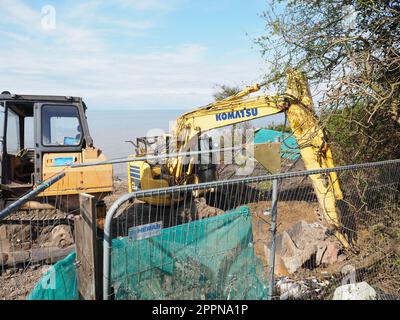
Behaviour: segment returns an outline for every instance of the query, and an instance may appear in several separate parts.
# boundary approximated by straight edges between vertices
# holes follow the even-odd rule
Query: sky
[[[102,0],[77,1],[73,0],[42,1],[38,0],[0,0],[0,11],[2,15],[0,22],[0,89],[22,94],[51,94],[71,96],[82,96],[91,110],[116,109],[186,109],[208,104],[212,99],[216,84],[223,84],[244,86],[259,82],[266,71],[266,66],[253,40],[264,32],[264,24],[259,15],[266,7],[266,0]]]

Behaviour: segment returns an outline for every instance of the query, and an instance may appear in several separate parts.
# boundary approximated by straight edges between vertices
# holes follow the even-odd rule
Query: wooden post
[[[77,257],[76,258],[78,286],[80,297],[85,300],[92,300],[101,299],[101,292],[102,287],[98,280],[102,278],[102,260],[99,254],[100,250],[99,245],[97,229],[96,198],[87,194],[79,194],[80,210],[80,215],[75,218],[75,237]]]
[[[96,299],[101,300],[103,299],[103,250],[104,230],[104,226],[106,214],[107,209],[104,201],[96,201],[97,233],[97,257],[96,261],[97,265],[96,270]]]

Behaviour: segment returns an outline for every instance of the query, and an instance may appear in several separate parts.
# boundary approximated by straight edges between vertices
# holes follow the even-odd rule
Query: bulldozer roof
[[[30,95],[12,94],[6,91],[0,94],[0,101],[24,102],[82,102],[82,98],[78,97],[63,96],[41,95]]]

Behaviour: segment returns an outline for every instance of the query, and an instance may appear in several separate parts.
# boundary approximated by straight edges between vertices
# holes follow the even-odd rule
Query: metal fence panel
[[[347,288],[358,288],[365,297],[380,299],[398,299],[400,295],[399,243],[400,239],[400,159],[320,170],[294,172],[239,178],[232,176],[228,180],[137,192],[123,196],[112,205],[106,217],[104,249],[104,298],[127,299],[159,298],[164,299],[264,299],[268,297],[275,299],[328,299],[344,297]],[[18,211],[0,222],[0,299],[24,298],[52,264],[74,251],[71,221],[63,212],[61,197],[55,209]],[[341,213],[340,228],[354,234],[357,244],[349,248],[343,246],[334,235],[334,230],[323,215],[309,177],[313,174],[324,174],[336,171],[345,199],[337,206]],[[149,206],[143,201],[147,196],[172,197],[176,200],[174,205]],[[274,242],[274,224],[273,217],[276,217],[276,237]],[[276,195],[276,212],[273,204]],[[277,185],[274,195],[274,180]]]
[[[104,256],[104,298],[140,298],[136,291],[124,296],[113,296],[112,288],[117,291],[120,286],[134,275],[140,284],[142,273],[138,269],[133,273],[119,273],[117,282],[113,269],[115,260],[114,255],[127,255],[125,246],[122,250],[114,247],[119,240],[129,244],[129,230],[142,226],[162,221],[164,231],[199,221],[206,223],[215,217],[229,215],[229,211],[246,206],[252,221],[252,241],[254,256],[263,264],[263,285],[268,286],[267,278],[272,276],[269,261],[275,256],[274,283],[274,298],[313,299],[332,299],[334,289],[348,281],[368,281],[380,298],[398,295],[399,282],[398,253],[400,160],[354,165],[328,169],[285,173],[212,182],[195,185],[179,186],[156,190],[140,191],[121,197],[107,213],[105,229]],[[339,208],[342,212],[340,229],[353,232],[358,240],[353,248],[344,248],[334,236],[334,232],[321,213],[309,176],[313,174],[324,174],[336,171],[345,197]],[[273,180],[278,181],[276,250],[271,247],[271,216],[273,217],[272,193]],[[149,206],[141,200],[151,196],[172,196],[177,200],[174,206]],[[206,278],[207,272],[196,268],[188,262],[184,263],[176,259],[181,269],[188,273],[200,273],[200,278]],[[134,246],[136,251],[130,253],[136,264],[148,255],[149,247]],[[189,298],[200,295],[169,295],[158,287],[159,293],[151,296],[161,298]],[[173,277],[164,279],[173,288],[179,278]],[[218,251],[217,240],[211,238],[209,248]],[[176,244],[172,241],[167,244],[168,249]],[[161,266],[154,264],[152,273]],[[174,260],[174,254],[165,253]],[[153,241],[151,237],[146,242]]]

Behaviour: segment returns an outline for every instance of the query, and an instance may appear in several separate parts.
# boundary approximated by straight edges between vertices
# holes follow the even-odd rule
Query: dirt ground
[[[22,268],[15,271],[13,270],[6,271],[2,274],[0,274],[0,300],[25,300],[27,296],[28,296],[47,270],[51,267],[49,266],[36,266],[34,267]]]
[[[114,178],[114,192],[104,198],[104,202],[106,203],[107,208],[110,208],[113,203],[120,197],[125,194],[128,193],[128,184],[127,180],[123,180],[118,178]]]

